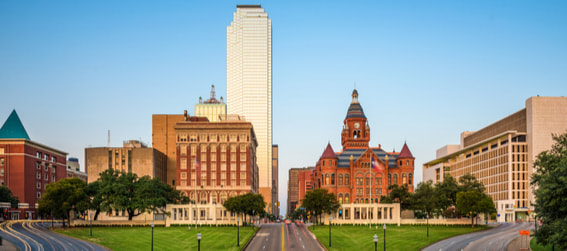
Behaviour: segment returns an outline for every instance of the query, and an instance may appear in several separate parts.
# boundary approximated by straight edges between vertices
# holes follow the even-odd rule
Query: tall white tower
[[[239,114],[252,123],[258,140],[257,157],[257,162],[259,169],[259,181],[260,191],[268,205],[268,210],[272,212],[274,203],[271,198],[272,180],[272,44],[271,21],[268,15],[260,5],[237,5],[237,9],[233,16],[233,20],[227,28],[227,114]]]

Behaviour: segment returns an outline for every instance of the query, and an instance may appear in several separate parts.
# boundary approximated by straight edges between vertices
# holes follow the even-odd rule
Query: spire
[[[337,157],[335,153],[330,144],[329,142],[324,152],[321,157],[322,158],[337,158]]]
[[[25,139],[30,140],[30,138],[25,129],[20,119],[15,110],[13,110],[2,127],[0,129],[0,138],[21,139]]]
[[[358,117],[366,119],[362,108],[358,100],[358,93],[356,89],[354,89],[352,95],[352,101],[349,107],[346,118]]]
[[[405,142],[400,153],[398,157],[398,159],[403,158],[414,158],[406,143]]]

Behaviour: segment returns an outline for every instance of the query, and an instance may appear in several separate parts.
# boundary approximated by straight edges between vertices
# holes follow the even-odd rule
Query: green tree
[[[462,176],[461,176],[459,180],[460,184],[460,191],[464,192],[471,191],[477,191],[481,193],[484,193],[485,189],[484,185],[476,179],[476,177],[469,173],[467,173]]]
[[[337,200],[335,195],[333,193],[329,193],[328,190],[318,188],[313,190],[306,193],[304,198],[302,201],[302,205],[306,210],[311,212],[311,216],[316,218],[324,213],[330,214],[335,212],[339,209],[340,205]],[[320,222],[320,220],[317,221]]]
[[[70,222],[70,214],[72,210],[79,212],[88,209],[90,201],[87,192],[87,183],[77,178],[65,178],[53,183],[48,184],[47,187],[46,192],[38,202],[39,206],[38,210],[41,215],[51,215],[55,217],[66,219]]]
[[[554,143],[550,150],[540,153],[534,162],[535,172],[532,176],[532,180],[531,184],[535,187],[535,212],[538,218],[542,220],[542,225],[535,234],[538,243],[545,245],[551,244],[557,246],[559,250],[567,250],[567,199],[567,160],[567,133],[560,135],[553,135]]]
[[[480,192],[476,190],[470,190],[472,191],[460,192],[457,195],[457,199],[456,206],[457,210],[463,214],[470,213],[471,221],[471,226],[474,227],[474,219],[478,213],[484,212],[485,213],[490,213],[496,211],[492,198],[484,193]]]
[[[428,216],[430,216],[431,211],[438,209],[440,204],[440,200],[431,180],[419,183],[416,188],[414,192],[413,198],[414,202],[414,209],[421,210],[425,211]]]
[[[19,201],[18,197],[14,196],[11,190],[6,186],[0,186],[0,202],[10,202],[12,206],[13,207],[17,207],[18,203],[19,205]]]
[[[445,176],[443,182],[436,183],[435,186],[436,195],[439,199],[439,208],[445,210],[452,206],[456,205],[456,200],[457,194],[461,189],[458,184],[456,179],[451,176]]]
[[[409,192],[408,184],[404,184],[401,186],[394,184],[395,185],[391,185],[387,188],[391,191],[390,192],[388,196],[391,200],[393,202],[400,203],[400,206],[401,210],[405,210],[413,208],[412,207],[413,194]]]

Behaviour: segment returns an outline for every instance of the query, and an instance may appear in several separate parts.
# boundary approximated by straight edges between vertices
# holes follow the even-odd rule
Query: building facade
[[[66,177],[69,178],[78,178],[86,182],[88,182],[88,176],[86,172],[84,172],[80,171],[80,167],[78,158],[69,158],[67,162]]]
[[[178,184],[176,188],[191,199],[199,204],[222,204],[228,198],[234,196],[251,192],[258,193],[259,189],[259,183],[258,168],[256,162],[256,156],[257,140],[251,123],[243,120],[238,116],[228,116],[220,121],[214,122],[203,121],[196,117],[186,117],[181,121],[177,122],[175,126],[176,133],[177,161],[177,176]]]
[[[216,122],[220,120],[220,117],[225,117],[227,113],[227,109],[222,96],[221,95],[220,100],[215,99],[216,94],[214,85],[212,85],[211,89],[210,98],[204,102],[200,96],[199,99],[199,103],[195,105],[195,117],[205,117],[211,122]]]
[[[279,183],[278,167],[279,163],[279,148],[277,144],[272,145],[272,187],[271,206],[273,209],[273,214],[276,216],[280,216],[279,201],[278,191]]]
[[[438,150],[436,159],[423,164],[423,176],[425,181],[441,182],[447,174],[457,179],[465,174],[470,173],[483,183],[486,189],[486,193],[491,196],[496,205],[499,222],[512,222],[519,219],[527,219],[528,211],[533,210],[534,196],[530,178],[534,172],[533,163],[537,155],[543,151],[550,149],[553,144],[552,134],[561,134],[567,132],[567,97],[538,97],[529,97],[525,103],[525,108],[475,132],[462,132],[460,145],[448,145]]]
[[[237,9],[233,16],[233,20],[227,28],[227,108],[228,114],[237,114],[246,118],[254,127],[258,142],[257,157],[260,174],[260,192],[264,197],[267,204],[272,206],[272,72],[272,41],[271,20],[268,15],[260,5],[237,5]]]
[[[46,190],[48,184],[56,182],[66,177],[66,163],[67,153],[31,140],[15,110],[14,109],[0,129],[0,185],[8,187],[19,200],[20,204],[18,209],[10,209],[9,216],[12,219],[23,219],[25,214],[34,219],[37,217],[36,210],[36,204]]]
[[[414,164],[415,159],[405,142],[400,152],[387,152],[380,147],[369,147],[370,133],[370,128],[366,117],[358,100],[358,93],[355,89],[352,94],[352,101],[348,109],[341,134],[342,151],[336,153],[329,143],[315,166],[311,182],[314,188],[323,188],[335,194],[340,204],[366,204],[379,203],[380,196],[389,194],[388,185],[407,185],[409,190],[413,193],[414,186],[413,182]]]
[[[182,121],[186,115],[182,114],[152,114],[152,147],[162,153],[166,155],[166,178],[167,184],[175,187],[177,185],[176,181],[177,173],[177,145],[177,136],[174,128],[177,122]]]
[[[294,211],[301,203],[300,199],[301,199],[299,191],[300,191],[300,185],[299,174],[303,172],[311,172],[315,167],[305,167],[303,168],[293,168],[289,169],[288,183],[287,192],[287,203],[286,214],[288,215]]]
[[[101,173],[108,169],[112,169],[129,173],[135,173],[138,177],[149,176],[152,178],[157,177],[164,183],[166,182],[167,172],[167,159],[165,155],[156,149],[150,148],[138,141],[134,140],[123,142],[123,147],[97,147],[85,148],[85,159],[86,171],[88,175],[88,182],[94,182],[99,178]]]

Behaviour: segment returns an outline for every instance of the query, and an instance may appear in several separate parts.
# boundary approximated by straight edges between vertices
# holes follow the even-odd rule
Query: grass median
[[[170,227],[154,227],[154,250],[198,250],[197,233],[201,233],[202,237],[201,242],[201,250],[241,250],[255,232],[251,227],[240,227],[240,247],[237,247],[237,227],[200,227],[196,230],[193,226],[190,231],[187,226],[174,226]],[[151,246],[152,231],[151,227],[97,227],[93,228],[93,237],[90,237],[90,229],[88,228],[69,228],[65,230],[61,229],[55,231],[59,233],[102,245],[116,251],[125,250],[149,250]]]
[[[413,226],[409,225],[403,225],[399,227],[396,225],[387,225],[386,234],[386,250],[419,250],[428,245],[443,239],[458,235],[477,231],[489,228],[485,226],[475,226],[475,229],[470,226],[429,226],[429,238],[427,238],[427,227],[424,225]],[[355,250],[359,251],[366,250],[374,250],[374,244],[373,237],[375,233],[379,238],[377,245],[379,250],[383,250],[384,244],[384,233],[383,226],[379,225],[377,230],[375,224],[370,228],[367,226],[331,226],[331,236],[332,246],[329,248],[329,225],[323,226],[316,226],[314,231],[312,231],[328,250]]]

